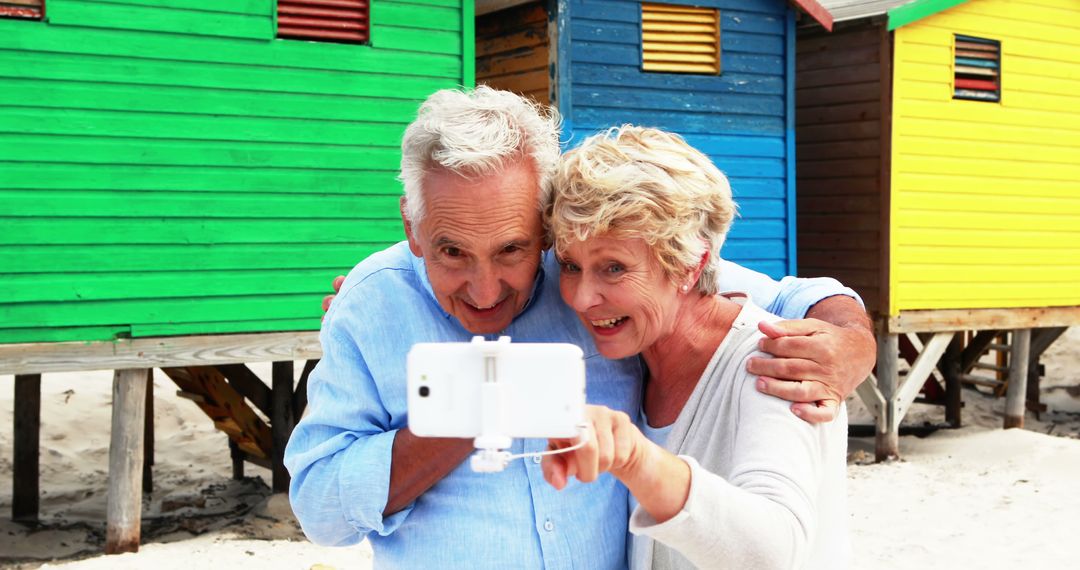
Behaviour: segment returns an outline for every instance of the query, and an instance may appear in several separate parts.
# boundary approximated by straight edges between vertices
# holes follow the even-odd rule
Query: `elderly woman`
[[[727,180],[711,161],[677,136],[654,129],[626,126],[595,136],[565,155],[547,217],[561,265],[561,294],[590,331],[601,354],[612,360],[640,354],[649,368],[640,420],[635,426],[624,413],[590,406],[591,436],[585,448],[545,458],[544,473],[548,482],[561,490],[571,476],[588,483],[607,470],[626,485],[637,503],[629,524],[635,536],[630,555],[631,568],[843,568],[848,560],[845,488],[846,412],[832,423],[811,425],[792,415],[786,402],[758,392],[746,368],[747,358],[760,356],[758,322],[779,320],[755,306],[745,294],[718,291],[719,253],[736,209]],[[552,448],[568,447],[573,441],[552,440]]]

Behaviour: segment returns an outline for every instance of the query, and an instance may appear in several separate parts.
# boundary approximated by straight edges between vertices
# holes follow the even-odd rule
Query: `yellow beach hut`
[[[972,372],[980,357],[1003,331],[1011,331],[1009,367],[995,366],[1008,375],[1007,427],[1022,424],[1029,373],[1035,377],[1039,355],[1070,325],[1080,320],[1080,0],[824,0],[836,23],[831,34],[809,23],[799,29],[796,81],[798,252],[800,274],[837,276],[860,290],[879,330],[879,357],[875,377],[859,390],[877,416],[878,458],[897,455],[899,423],[920,393],[936,391],[935,375],[943,380],[947,420],[960,425],[960,381],[980,381]],[[898,363],[903,355],[912,364],[902,377]]]

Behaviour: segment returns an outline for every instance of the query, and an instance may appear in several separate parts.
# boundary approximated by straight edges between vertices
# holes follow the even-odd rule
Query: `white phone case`
[[[578,426],[584,422],[585,390],[585,368],[582,351],[576,345],[561,343],[523,343],[473,341],[465,343],[419,343],[413,346],[407,357],[407,399],[410,431],[419,436],[473,438],[483,435],[485,413],[483,401],[498,402],[490,419],[498,426],[488,426],[487,435],[498,435],[516,438],[566,438],[578,436]],[[482,388],[486,381],[494,381],[498,385],[495,400],[482,396]]]

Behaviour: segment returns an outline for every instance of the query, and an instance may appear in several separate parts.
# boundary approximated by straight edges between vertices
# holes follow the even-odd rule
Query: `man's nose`
[[[469,295],[477,306],[483,308],[489,307],[497,303],[502,292],[502,285],[500,275],[493,264],[480,263],[475,268],[469,286]]]

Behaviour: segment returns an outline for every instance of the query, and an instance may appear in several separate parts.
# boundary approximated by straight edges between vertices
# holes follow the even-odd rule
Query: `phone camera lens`
[[[419,389],[419,395],[422,397],[427,397],[430,393],[430,389],[426,386],[421,386]]]

